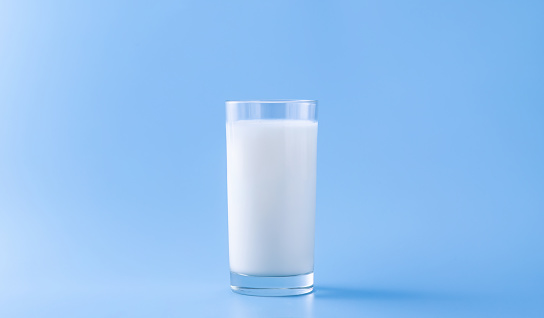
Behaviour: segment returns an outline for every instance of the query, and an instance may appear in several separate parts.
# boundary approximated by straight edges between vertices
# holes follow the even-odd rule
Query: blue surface
[[[540,1],[98,1],[2,1],[0,9],[0,317],[9,317],[428,317],[544,317],[544,3]],[[224,99],[303,98],[320,100],[316,264],[316,292],[310,296],[277,299],[241,296],[229,292],[228,265]]]

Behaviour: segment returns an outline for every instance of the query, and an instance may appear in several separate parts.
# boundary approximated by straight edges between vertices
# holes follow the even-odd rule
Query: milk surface
[[[241,274],[263,276],[283,276],[310,273],[313,269],[315,206],[316,162],[317,138],[317,122],[302,120],[242,120],[227,123],[227,139],[229,242],[230,263],[231,271]]]

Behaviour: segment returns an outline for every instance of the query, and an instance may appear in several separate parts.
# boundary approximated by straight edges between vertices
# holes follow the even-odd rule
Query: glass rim
[[[293,99],[265,99],[261,100],[227,100],[224,102],[229,103],[250,103],[269,104],[275,104],[296,103],[317,103],[317,100],[313,100]]]

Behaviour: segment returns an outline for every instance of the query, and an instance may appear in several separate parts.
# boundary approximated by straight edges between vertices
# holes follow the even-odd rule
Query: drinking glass
[[[229,251],[231,288],[236,293],[261,296],[280,296],[299,295],[312,292],[313,284],[316,184],[317,124],[317,102],[312,100],[256,100],[252,101],[226,101],[226,110]]]

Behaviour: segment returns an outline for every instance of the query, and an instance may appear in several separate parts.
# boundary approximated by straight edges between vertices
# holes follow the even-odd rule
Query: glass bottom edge
[[[294,296],[307,294],[313,292],[313,272],[304,274],[288,276],[255,276],[240,274],[231,271],[231,290],[236,293],[245,295],[256,296]]]

